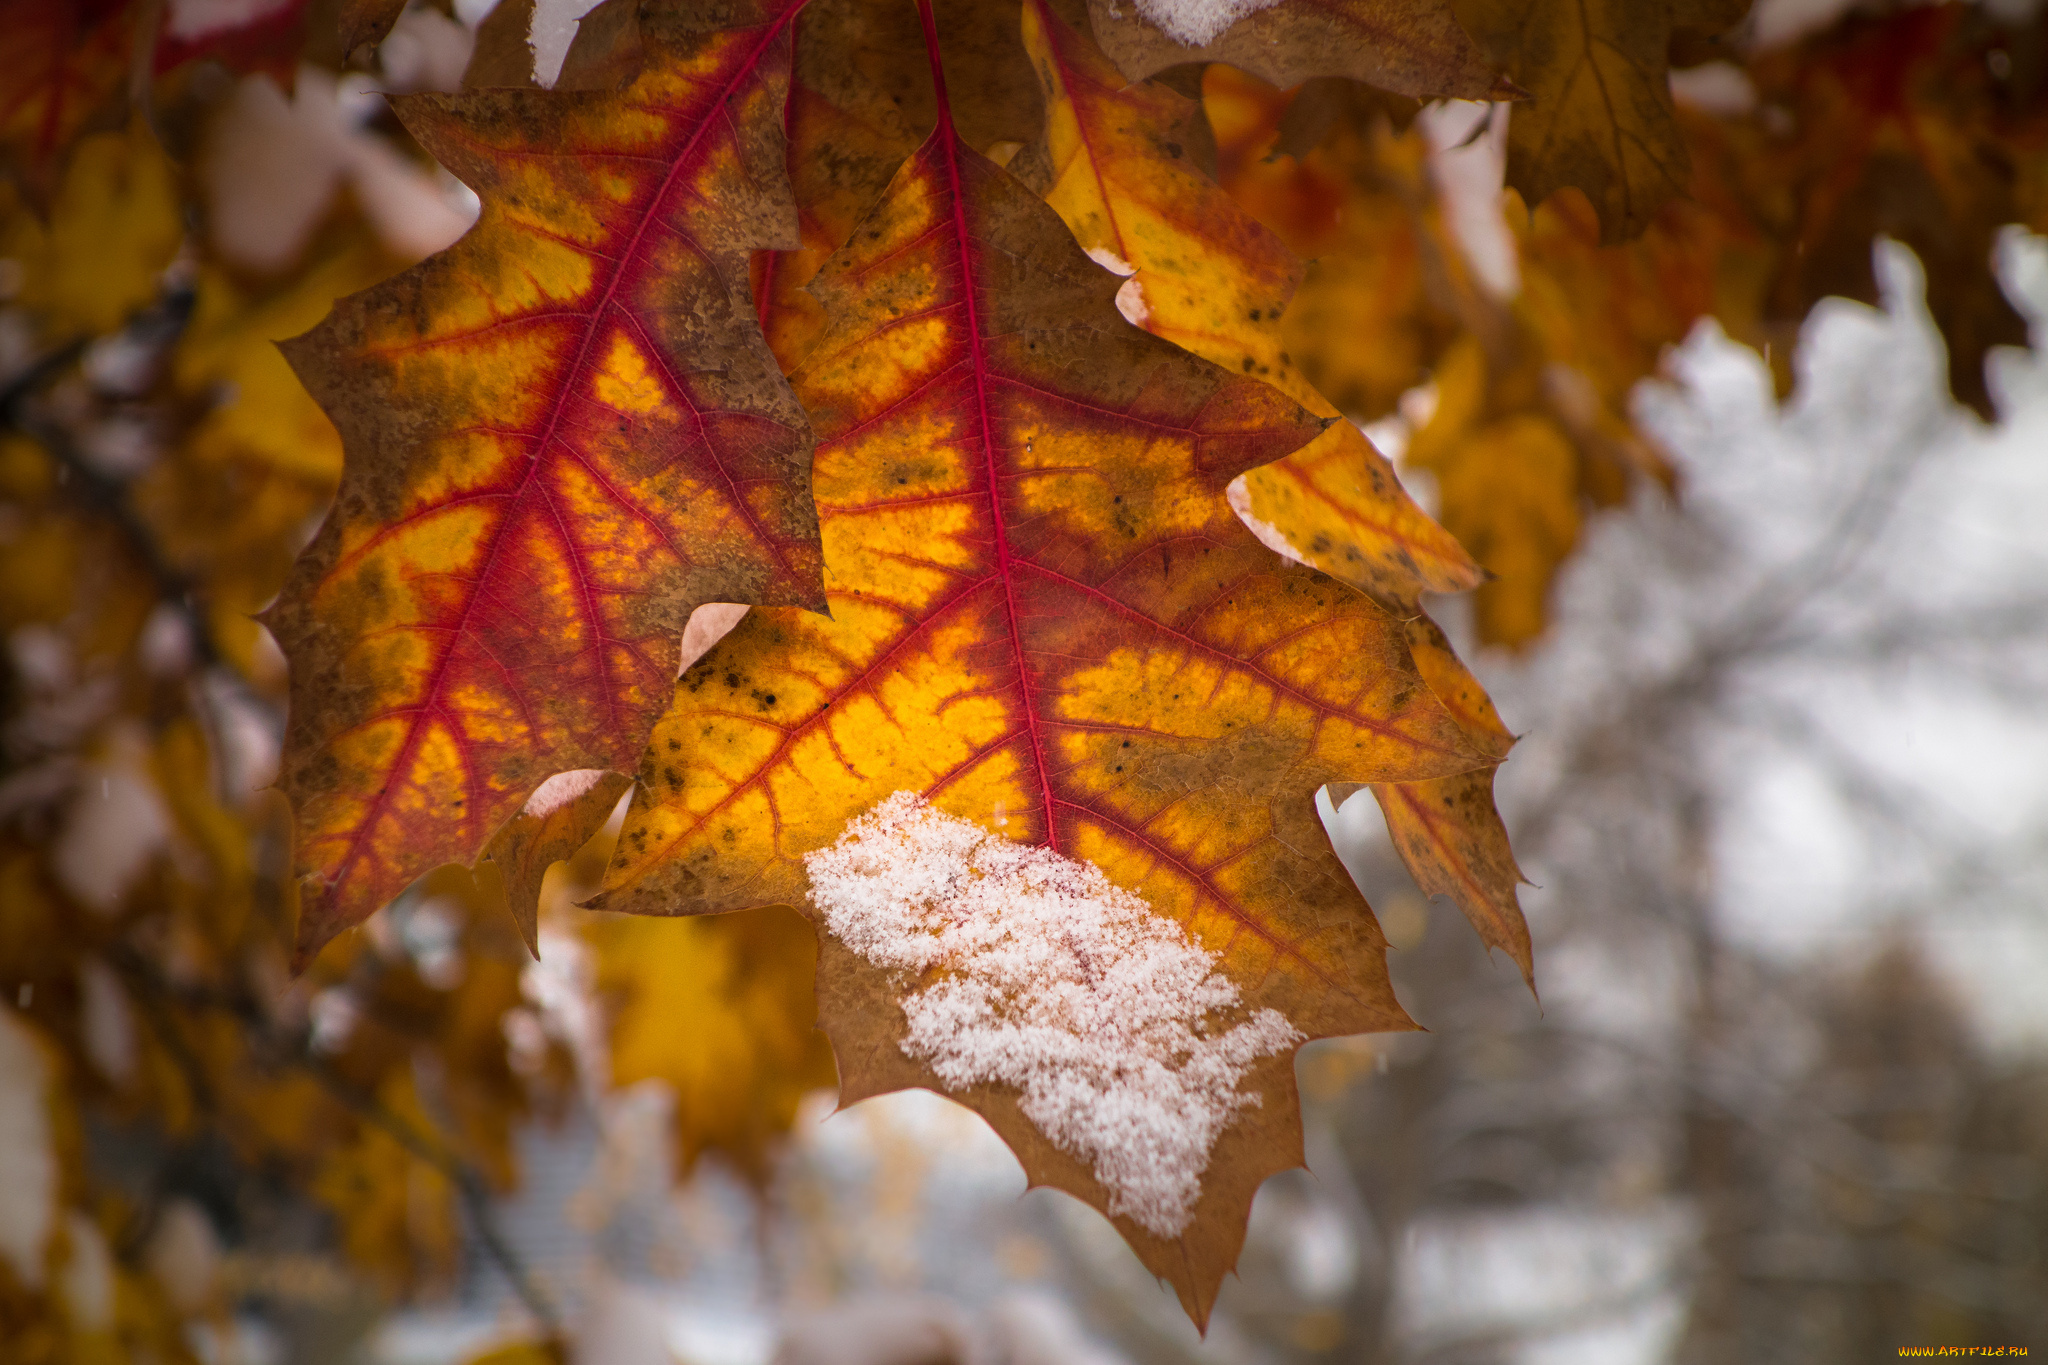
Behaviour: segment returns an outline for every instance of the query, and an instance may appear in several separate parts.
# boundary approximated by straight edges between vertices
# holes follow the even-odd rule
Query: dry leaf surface
[[[559,770],[628,767],[674,678],[679,638],[693,608],[707,601],[819,604],[807,421],[776,370],[746,296],[748,252],[795,241],[779,128],[795,4],[776,2],[722,28],[676,26],[650,36],[646,71],[619,94],[499,91],[396,101],[413,134],[483,197],[479,225],[452,249],[340,305],[323,325],[285,348],[294,367],[340,428],[348,458],[338,502],[267,620],[293,665],[293,703],[281,784],[298,810],[302,956],[362,919],[430,866],[472,859],[539,782]]]
[[[810,287],[824,308],[822,331],[792,381],[820,433],[816,478],[832,617],[756,610],[684,676],[641,761],[641,787],[597,906],[651,913],[700,913],[805,900],[804,856],[832,842],[852,819],[900,790],[1013,838],[1090,862],[1214,953],[1251,1008],[1276,1008],[1307,1036],[1407,1026],[1386,982],[1380,934],[1316,824],[1311,795],[1323,781],[1448,777],[1485,761],[1413,667],[1402,623],[1329,577],[1279,562],[1235,518],[1223,493],[1231,479],[1314,438],[1326,425],[1268,385],[1199,360],[1122,322],[1112,300],[1120,282],[1089,261],[1050,210],[941,123]],[[1242,1235],[1244,1205],[1225,1201],[1171,1242],[1134,1231],[1134,1243],[1201,1319]],[[837,1014],[839,958],[827,944],[821,991],[849,1094],[869,1093],[864,1038],[900,1027],[901,1008]],[[1246,1171],[1298,1159],[1298,1133],[1225,1176],[1203,1199],[1249,1197]],[[1259,1122],[1290,1131],[1293,1107],[1275,1090]]]

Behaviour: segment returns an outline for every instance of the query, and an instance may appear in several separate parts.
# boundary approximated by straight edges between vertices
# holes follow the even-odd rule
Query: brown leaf
[[[641,25],[641,0],[605,0],[582,16],[554,87],[558,90],[614,90],[626,87],[639,75],[645,58],[645,40]]]
[[[1880,234],[1911,246],[1927,272],[1927,306],[1946,344],[1953,395],[1988,419],[1995,416],[1985,375],[1984,358],[1993,346],[2027,344],[2027,324],[2007,299],[1991,266],[1997,235],[2006,224],[2041,214],[2021,201],[2022,173],[2042,141],[2041,102],[2014,96],[1991,71],[2008,44],[1986,21],[1958,6],[1912,7],[1875,19],[1855,19],[1756,65],[1763,100],[1790,124],[1775,135],[1758,114],[1736,144],[1753,222],[1778,245],[1778,264],[1766,300],[1767,315],[1791,329],[1822,296],[1837,295],[1877,303],[1871,244]]]
[[[1180,64],[1222,62],[1239,67],[1283,88],[1320,76],[1345,76],[1397,94],[1421,98],[1492,99],[1512,94],[1460,24],[1449,0],[1285,0],[1241,18],[1211,40],[1194,46],[1176,40],[1140,11],[1134,0],[1087,0],[1095,40],[1128,78],[1136,82]]]
[[[528,42],[536,0],[500,0],[478,27],[470,61],[463,74],[462,89],[466,91],[493,88],[536,88],[533,50]]]
[[[502,880],[507,906],[529,951],[538,960],[538,919],[542,883],[549,868],[570,858],[600,830],[632,782],[625,774],[589,770],[559,775],[537,789],[526,805],[493,836],[479,863],[479,873],[488,862]]]
[[[387,37],[407,7],[409,0],[339,0],[336,27],[344,56],[352,57],[361,49],[378,45]],[[517,7],[510,0],[503,7]]]
[[[1671,101],[1667,57],[1673,27],[1672,0],[1454,0],[1460,18],[1489,56],[1502,64],[1531,98],[1515,107],[1510,120],[1507,179],[1533,207],[1567,186],[1583,190],[1598,212],[1605,242],[1634,237],[1647,227],[1659,206],[1688,187],[1689,162]]]

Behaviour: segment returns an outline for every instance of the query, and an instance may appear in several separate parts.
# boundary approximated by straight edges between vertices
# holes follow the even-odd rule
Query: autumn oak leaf
[[[694,607],[709,601],[822,607],[808,425],[763,342],[746,289],[749,252],[796,242],[780,129],[795,0],[765,0],[722,28],[649,18],[643,72],[619,93],[506,90],[394,100],[411,134],[482,197],[480,221],[455,247],[341,304],[318,329],[285,345],[288,360],[342,433],[346,464],[337,503],[267,619],[292,665],[292,700],[280,784],[297,811],[301,960],[436,864],[472,860],[542,780],[562,770],[630,768],[676,677],[679,639]]]
[[[944,119],[810,286],[823,305],[823,330],[791,380],[820,433],[815,472],[831,616],[758,609],[682,677],[641,761],[640,783],[597,907],[651,914],[700,914],[808,900],[806,859],[899,791],[1013,841],[1091,865],[1217,959],[1249,1010],[1277,1010],[1304,1038],[1411,1026],[1386,981],[1383,939],[1317,823],[1312,793],[1327,780],[1416,780],[1465,772],[1486,762],[1414,668],[1402,622],[1338,581],[1280,560],[1237,521],[1223,493],[1233,478],[1311,441],[1327,424],[1263,382],[1224,370],[1125,324],[1112,302],[1120,282],[1088,259],[1055,214],[1021,184],[967,147]],[[1282,1056],[1256,1065],[1255,1149],[1207,1182],[1182,1234],[1165,1238],[1123,1218],[1124,1234],[1200,1322],[1236,1253],[1257,1179],[1300,1160],[1290,1068]],[[821,1024],[833,1038],[845,1096],[921,1083],[976,1106],[1003,1130],[1003,1099],[898,1067],[890,1039],[904,1024],[826,935],[821,950]],[[1028,1175],[1109,1206],[1039,1144],[1018,1140]]]
[[[1227,369],[1263,379],[1313,412],[1333,419],[1339,412],[1297,371],[1281,345],[1281,318],[1300,279],[1300,264],[1272,232],[1248,215],[1185,155],[1199,111],[1192,101],[1157,83],[1129,84],[1095,47],[1040,0],[1026,0],[1024,37],[1045,88],[1051,183],[1044,196],[1095,260],[1130,277],[1117,296],[1126,316],[1147,330]],[[1299,452],[1241,476],[1228,490],[1233,503],[1264,541],[1283,554],[1344,580],[1404,615],[1415,610],[1422,592],[1456,593],[1479,585],[1480,573],[1460,544],[1407,496],[1391,466],[1353,424],[1340,420]]]

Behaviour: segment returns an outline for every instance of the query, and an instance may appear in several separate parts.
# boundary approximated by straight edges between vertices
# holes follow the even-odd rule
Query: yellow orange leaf
[[[523,1341],[494,1347],[468,1358],[464,1365],[567,1365],[568,1357],[567,1349],[558,1338],[534,1341]]]
[[[453,1271],[458,1232],[454,1205],[455,1191],[444,1173],[415,1154],[386,1126],[362,1121],[350,1141],[327,1154],[311,1183],[311,1193],[330,1209],[338,1223],[342,1247],[350,1259],[390,1288],[416,1287]],[[376,1096],[380,1105],[399,1122],[417,1130],[432,1131],[406,1072],[395,1072]]]
[[[1518,903],[1518,885],[1524,881],[1493,799],[1493,765],[1466,773],[1407,784],[1374,784],[1373,789],[1395,847],[1423,893],[1450,895],[1488,946],[1501,948],[1516,962],[1533,991],[1533,958],[1529,932]],[[1482,686],[1458,658],[1440,628],[1424,614],[1407,622],[1412,653],[1420,673],[1476,746],[1496,761],[1505,757],[1514,740]],[[1340,805],[1356,788],[1332,786],[1331,799]]]
[[[358,219],[343,223],[314,242],[299,269],[278,280],[254,280],[209,261],[199,269],[193,313],[171,357],[172,377],[184,396],[194,402],[209,402],[209,410],[186,439],[196,459],[211,463],[247,460],[332,488],[340,477],[342,450],[338,433],[277,350],[276,343],[305,332],[321,320],[338,298],[357,292],[395,273],[403,264],[381,247],[366,223]]]
[[[1125,314],[1147,330],[1224,367],[1265,380],[1313,412],[1334,418],[1338,412],[1297,372],[1280,344],[1280,318],[1299,279],[1299,265],[1281,243],[1194,167],[1186,152],[1199,111],[1190,100],[1158,84],[1129,85],[1106,59],[1039,0],[1026,0],[1024,36],[1047,92],[1047,149],[1053,177],[1045,196],[1092,258],[1129,278],[1118,297]],[[1386,462],[1356,428],[1342,421],[1286,460],[1248,472],[1231,497],[1249,523],[1274,548],[1374,595],[1397,611],[1412,610],[1422,591],[1454,592],[1476,585],[1478,572],[1457,542],[1412,502]]]
[[[1475,611],[1481,639],[1517,646],[1542,633],[1551,578],[1577,542],[1580,520],[1580,455],[1555,421],[1540,411],[1520,410],[1495,417],[1490,406],[1488,364],[1477,342],[1468,337],[1454,345],[1438,372],[1438,407],[1411,443],[1407,459],[1438,477],[1444,524],[1492,576],[1475,594]]]
[[[786,113],[790,171],[804,239],[800,250],[757,252],[753,270],[754,295],[771,346],[786,372],[800,362],[822,323],[817,302],[804,289],[824,261],[845,243],[855,224],[872,208],[897,168],[935,124],[936,115],[915,8],[898,0],[812,0],[797,20],[796,54]],[[1042,122],[1037,86],[1023,49],[1014,7],[975,0],[941,0],[935,17],[946,44],[944,58],[952,87],[968,94],[954,109],[962,135],[977,150],[1036,138]]]
[[[1452,897],[1488,947],[1502,949],[1516,963],[1533,990],[1533,954],[1528,929],[1518,904],[1517,887],[1524,879],[1512,854],[1506,829],[1495,808],[1493,793],[1494,769],[1490,767],[1451,777],[1407,784],[1372,784],[1395,848],[1423,893]]]
[[[1279,1009],[1307,1036],[1408,1026],[1384,976],[1383,939],[1316,823],[1312,792],[1326,780],[1405,780],[1464,772],[1484,762],[1414,669],[1402,623],[1339,582],[1276,560],[1234,517],[1223,494],[1231,478],[1311,440],[1326,425],[1268,385],[1208,363],[1120,322],[1112,301],[1119,283],[1087,260],[1055,214],[941,123],[811,287],[824,306],[825,328],[792,380],[820,432],[816,471],[832,618],[757,609],[684,675],[653,737],[599,907],[682,915],[804,901],[804,859],[893,792],[910,791],[1000,834],[1092,863],[1212,952],[1252,1006]],[[1300,1153],[1288,1067],[1265,1067],[1255,1155],[1215,1176],[1183,1237],[1160,1238],[1124,1217],[1119,1227],[1201,1321],[1239,1245],[1251,1187]],[[819,998],[848,1094],[868,1093],[901,1017],[872,1010],[826,967]],[[1025,1147],[1032,1179],[1063,1180]]]
[[[642,74],[620,93],[505,90],[395,101],[413,134],[482,196],[479,224],[449,251],[341,304],[319,329],[286,345],[288,360],[341,430],[347,463],[335,510],[298,563],[268,621],[292,664],[293,699],[280,784],[298,811],[302,959],[437,863],[472,860],[541,780],[560,770],[628,767],[674,679],[679,638],[693,608],[707,600],[819,605],[818,548],[808,481],[809,428],[764,343],[747,295],[747,254],[763,246],[795,246],[780,124],[796,0],[765,0],[720,27],[689,16],[646,16]]]
[[[15,260],[22,282],[14,301],[36,319],[43,344],[57,346],[114,330],[160,293],[162,273],[177,250],[184,232],[172,163],[145,122],[138,117],[126,129],[94,133],[81,139],[54,189],[45,223],[22,207],[0,207],[0,256]],[[0,206],[13,197],[12,190],[0,186]]]

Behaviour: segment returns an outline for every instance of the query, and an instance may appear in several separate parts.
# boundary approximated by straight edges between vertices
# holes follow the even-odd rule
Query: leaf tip
[[[1497,75],[1486,96],[1489,101],[1500,102],[1511,102],[1533,99],[1533,92],[1521,86],[1503,71]]]

